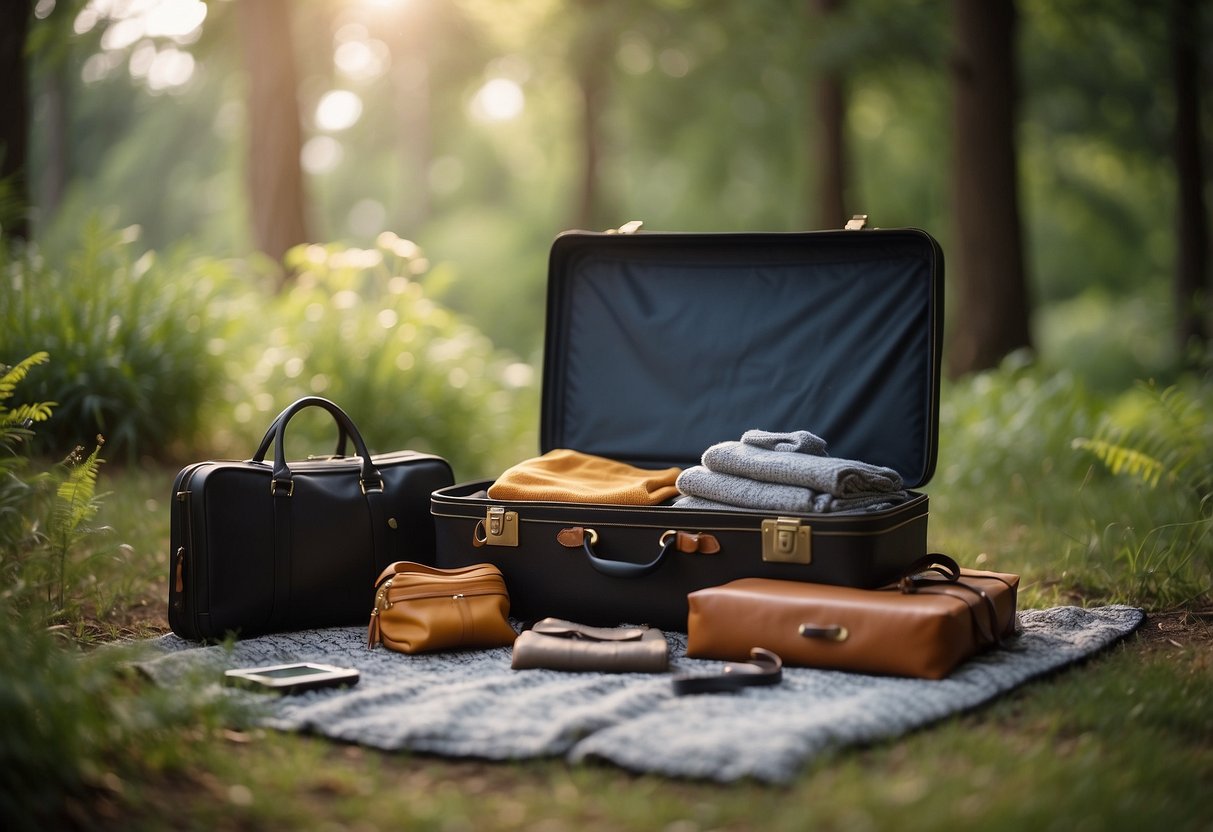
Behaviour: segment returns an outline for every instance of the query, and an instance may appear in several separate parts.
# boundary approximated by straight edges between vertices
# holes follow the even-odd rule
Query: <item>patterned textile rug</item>
[[[782,684],[726,694],[673,695],[670,674],[604,674],[510,669],[510,648],[411,656],[382,649],[368,650],[363,628],[336,628],[259,637],[224,646],[202,646],[168,635],[143,644],[136,666],[161,686],[206,684],[221,694],[259,702],[261,725],[287,731],[302,731],[386,750],[405,750],[449,756],[500,759],[563,756],[570,761],[604,760],[637,772],[720,781],[748,778],[786,783],[812,758],[827,750],[888,739],[989,701],[1027,681],[1085,659],[1135,630],[1145,618],[1141,610],[1122,605],[1087,609],[1068,607],[1020,611],[1021,633],[1006,646],[971,659],[945,680],[933,681],[786,667]],[[219,687],[222,669],[305,660],[355,667],[362,673],[357,686],[279,697]],[[685,658],[685,635],[670,633],[671,673],[716,673],[724,663]]]

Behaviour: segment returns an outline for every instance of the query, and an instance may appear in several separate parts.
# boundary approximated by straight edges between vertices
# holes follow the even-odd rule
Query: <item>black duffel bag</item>
[[[187,466],[176,476],[172,497],[169,591],[169,623],[175,634],[187,639],[209,639],[334,626],[365,625],[372,607],[375,578],[386,566],[400,559],[432,564],[436,539],[430,511],[430,493],[454,482],[446,459],[408,450],[372,456],[351,418],[331,400],[304,396],[289,406],[274,420],[253,457],[246,461],[207,461]],[[291,418],[309,406],[323,408],[333,416],[338,427],[337,452],[332,456],[287,462],[284,451],[284,436]],[[354,456],[345,456],[347,439],[353,443]],[[273,460],[265,460],[272,442]]]

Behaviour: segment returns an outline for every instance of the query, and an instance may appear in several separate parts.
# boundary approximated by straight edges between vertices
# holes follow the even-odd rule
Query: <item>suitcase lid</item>
[[[876,229],[781,233],[606,233],[571,231],[557,236],[550,253],[540,436],[541,450],[568,448],[648,467],[694,466],[706,448],[756,427],[774,431],[809,430],[826,440],[830,455],[892,467],[913,488],[929,482],[936,465],[943,314],[943,254],[936,240],[920,229]]]

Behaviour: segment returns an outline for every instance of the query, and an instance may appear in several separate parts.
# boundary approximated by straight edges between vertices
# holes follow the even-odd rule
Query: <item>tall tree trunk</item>
[[[1176,337],[1181,356],[1188,356],[1190,350],[1203,352],[1208,342],[1209,282],[1208,217],[1204,196],[1205,179],[1202,152],[1200,77],[1199,8],[1195,0],[1173,0],[1171,6],[1172,71],[1176,102],[1176,120],[1174,136],[1174,159],[1178,185],[1177,256],[1174,280],[1176,308]]]
[[[433,4],[412,3],[397,11],[400,21],[398,39],[392,42],[392,72],[396,101],[399,153],[405,164],[405,176],[400,185],[406,197],[398,213],[399,231],[407,236],[414,236],[431,215],[429,175],[433,152],[432,127],[430,42],[435,24]]]
[[[32,0],[7,0],[0,4],[0,111],[3,115],[0,119],[0,179],[11,188],[16,210],[13,217],[5,219],[2,231],[5,235],[25,239],[29,237],[28,209],[30,204],[27,178],[29,111],[25,48],[33,5]]]
[[[580,228],[595,229],[612,221],[606,220],[601,185],[601,169],[603,153],[603,132],[601,115],[605,108],[609,83],[610,61],[614,38],[609,15],[613,13],[611,6],[598,0],[581,0],[583,27],[574,42],[573,62],[582,105],[580,127],[582,158],[581,178],[575,209],[575,225]]]
[[[591,65],[586,65],[579,74],[579,85],[582,103],[581,124],[582,168],[576,208],[576,228],[593,229],[598,226],[599,170],[601,159],[601,128],[599,116],[605,95],[601,72]]]
[[[955,377],[996,366],[1003,357],[1017,349],[1030,346],[1029,303],[1017,193],[1015,11],[1013,0],[955,0],[953,6],[956,55],[953,70],[953,209],[956,231],[952,275],[958,301],[948,357],[949,376]]]
[[[300,156],[302,139],[288,0],[239,0],[240,26],[249,81],[249,176],[251,215],[257,248],[278,262],[291,247],[309,240]]]
[[[40,228],[45,228],[57,213],[65,195],[70,174],[68,143],[69,122],[68,99],[69,84],[65,61],[58,60],[45,68],[41,89],[41,105],[44,109],[42,128],[45,144],[45,162],[38,187],[36,222]]]
[[[813,82],[813,99],[810,111],[813,122],[811,134],[815,136],[815,170],[811,179],[815,179],[817,186],[813,202],[815,228],[840,228],[847,219],[845,200],[847,165],[844,131],[846,109],[845,88],[841,77],[837,71],[824,71]],[[810,13],[823,25],[842,5],[841,0],[810,0]]]

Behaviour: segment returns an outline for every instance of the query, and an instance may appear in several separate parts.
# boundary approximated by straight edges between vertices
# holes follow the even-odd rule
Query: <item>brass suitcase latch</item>
[[[761,525],[763,560],[769,562],[808,564],[812,561],[811,527],[797,518],[779,517],[779,518],[764,520]]]
[[[487,509],[484,520],[478,521],[473,536],[473,544],[478,547],[488,545],[518,547],[518,512],[508,511],[502,506],[492,506]]]

